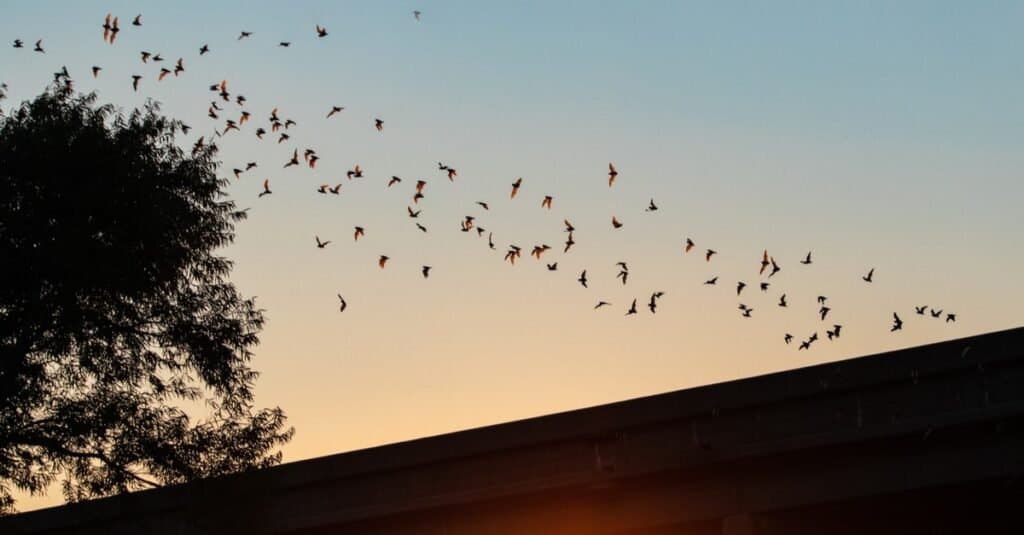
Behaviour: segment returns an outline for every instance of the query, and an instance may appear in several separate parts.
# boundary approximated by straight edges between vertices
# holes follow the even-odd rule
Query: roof
[[[1024,388],[998,378],[1024,369],[1024,327],[651,396],[285,464],[269,469],[31,512],[0,520],[0,533],[33,533],[114,525],[128,518],[168,518],[211,514],[211,501],[219,503],[219,510],[256,504],[276,512],[262,527],[267,532],[292,531],[567,488],[591,488],[595,482],[667,472],[675,474],[752,458],[924,432],[1011,413],[1024,415]]]

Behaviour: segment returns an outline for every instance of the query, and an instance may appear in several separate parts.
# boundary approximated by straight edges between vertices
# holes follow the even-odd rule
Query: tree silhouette
[[[95,95],[73,95],[69,85],[56,85],[0,118],[0,511],[13,512],[13,489],[39,494],[61,480],[65,497],[73,501],[279,464],[279,447],[293,436],[281,408],[254,409],[252,389],[258,374],[248,366],[264,318],[251,299],[244,299],[227,279],[233,263],[214,252],[232,241],[235,223],[246,217],[223,193],[227,181],[216,177],[216,148],[212,143],[189,154],[175,144],[175,133],[185,126],[161,115],[155,102],[126,116],[109,105],[97,106]]]

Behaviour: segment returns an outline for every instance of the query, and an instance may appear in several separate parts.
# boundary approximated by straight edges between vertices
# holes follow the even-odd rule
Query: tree
[[[281,408],[255,409],[252,390],[258,374],[248,366],[264,318],[252,299],[244,299],[228,279],[233,264],[215,251],[233,241],[235,224],[246,216],[224,197],[227,181],[217,177],[216,147],[211,143],[188,154],[175,144],[175,134],[186,126],[161,115],[155,102],[126,116],[109,105],[97,106],[95,95],[75,95],[69,85],[57,85],[0,118],[0,420],[0,511],[13,512],[13,490],[41,493],[60,480],[67,500],[74,501],[279,464],[279,447],[293,436]]]

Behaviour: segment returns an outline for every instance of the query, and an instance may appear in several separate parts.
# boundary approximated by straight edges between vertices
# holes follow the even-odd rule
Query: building
[[[669,393],[282,465],[271,469],[0,518],[1,534],[191,534],[195,533],[459,535],[552,534],[722,534],[1024,532],[1015,510],[1024,490],[1024,328],[995,333]]]

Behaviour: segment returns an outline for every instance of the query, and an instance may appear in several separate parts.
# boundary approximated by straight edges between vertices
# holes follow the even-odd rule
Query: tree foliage
[[[216,177],[215,145],[187,153],[175,144],[175,135],[185,125],[162,116],[154,102],[125,116],[110,105],[97,105],[95,95],[77,95],[67,86],[55,86],[0,119],[0,385],[0,511],[12,511],[14,489],[39,494],[60,481],[66,498],[73,501],[273,465],[281,461],[279,447],[293,435],[280,408],[255,409],[252,390],[258,374],[248,366],[264,318],[252,299],[243,298],[228,279],[233,263],[215,252],[233,240],[235,224],[246,216],[224,195],[225,180]]]

